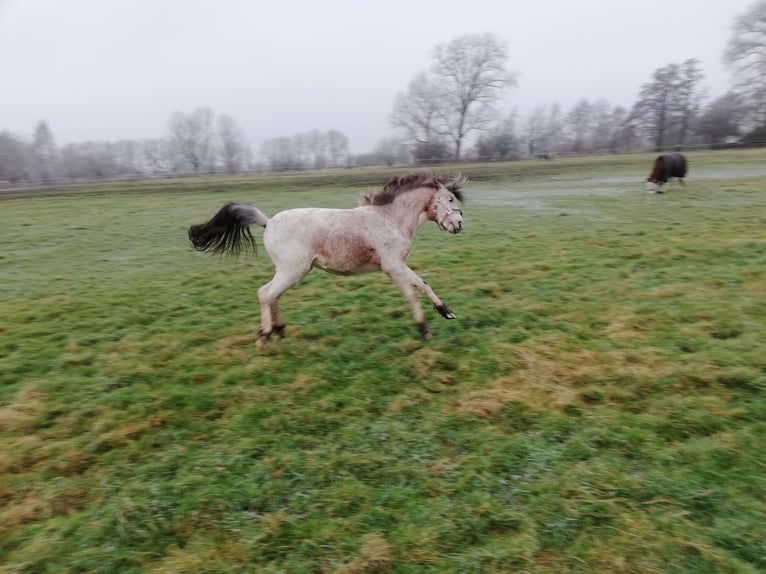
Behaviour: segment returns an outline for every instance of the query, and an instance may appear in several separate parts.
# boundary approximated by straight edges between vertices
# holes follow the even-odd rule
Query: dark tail
[[[190,226],[188,233],[189,238],[195,250],[213,253],[232,255],[239,255],[243,250],[257,252],[257,245],[248,225],[255,223],[265,228],[268,217],[255,207],[241,204],[227,203],[208,222]]]

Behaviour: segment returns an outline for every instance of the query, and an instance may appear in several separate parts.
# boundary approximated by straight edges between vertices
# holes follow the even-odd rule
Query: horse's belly
[[[336,241],[330,240],[324,245],[318,247],[316,256],[314,260],[314,266],[329,272],[346,275],[375,271],[380,269],[380,259],[376,250],[366,241],[359,238],[345,237]]]

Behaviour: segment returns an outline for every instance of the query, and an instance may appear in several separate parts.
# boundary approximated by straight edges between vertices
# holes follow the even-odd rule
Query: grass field
[[[298,206],[354,207],[359,196],[402,170],[358,170],[263,177],[105,184],[21,194],[0,204],[0,572],[197,573],[419,572],[634,573],[753,573],[766,571],[766,167],[766,151],[692,153],[688,186],[660,196],[642,192],[651,155],[460,166],[468,178],[464,233],[453,237],[428,224],[417,235],[410,263],[458,315],[453,322],[428,309],[433,341],[420,341],[403,297],[380,273],[346,278],[314,272],[282,298],[288,336],[260,353],[255,349],[258,286],[270,278],[272,267],[263,249],[257,258],[223,259],[197,254],[189,246],[185,231],[231,199],[255,204],[267,213]]]

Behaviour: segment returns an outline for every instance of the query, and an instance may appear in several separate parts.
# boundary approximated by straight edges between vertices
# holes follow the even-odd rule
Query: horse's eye
[[[453,202],[454,201],[454,197],[450,197],[449,200],[449,202]]]

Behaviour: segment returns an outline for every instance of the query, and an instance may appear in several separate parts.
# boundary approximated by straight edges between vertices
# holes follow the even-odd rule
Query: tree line
[[[766,142],[766,0],[759,0],[736,19],[723,58],[734,79],[729,92],[710,100],[703,83],[705,78],[697,59],[669,63],[655,70],[641,86],[630,109],[604,100],[580,99],[567,110],[556,104],[540,105],[523,115],[516,110],[506,111],[510,90],[518,83],[514,73],[508,69],[508,44],[492,34],[467,34],[435,47],[429,68],[419,72],[395,98],[389,120],[394,134],[379,141],[371,152],[354,155],[349,152],[349,137],[337,130],[316,130],[265,140],[256,155],[236,120],[227,115],[216,115],[208,108],[199,108],[188,113],[175,112],[169,119],[167,137],[131,140],[72,143],[57,148],[52,131],[45,121],[38,122],[30,142],[10,132],[0,132],[0,182],[38,181],[50,182],[59,177],[69,179],[226,172],[260,169],[285,170],[446,161],[465,158],[510,159],[525,157],[548,157],[552,154],[637,151],[649,148],[657,150],[694,145],[721,145],[730,142]]]
[[[655,150],[694,145],[720,145],[735,141],[766,143],[766,0],[759,0],[736,19],[723,57],[733,76],[734,84],[727,93],[710,100],[703,84],[705,78],[698,59],[673,62],[657,69],[640,88],[633,107],[627,108],[602,100],[581,99],[567,110],[556,104],[538,106],[522,117],[515,111],[502,113],[508,90],[516,84],[514,75],[507,70],[508,60],[506,43],[492,34],[465,35],[435,49],[429,69],[418,72],[405,90],[397,95],[391,116],[391,124],[401,141],[410,146],[414,160],[437,161],[469,157],[507,159],[522,157],[548,156],[555,153],[580,153]],[[473,133],[474,146],[466,151],[466,143]]]

